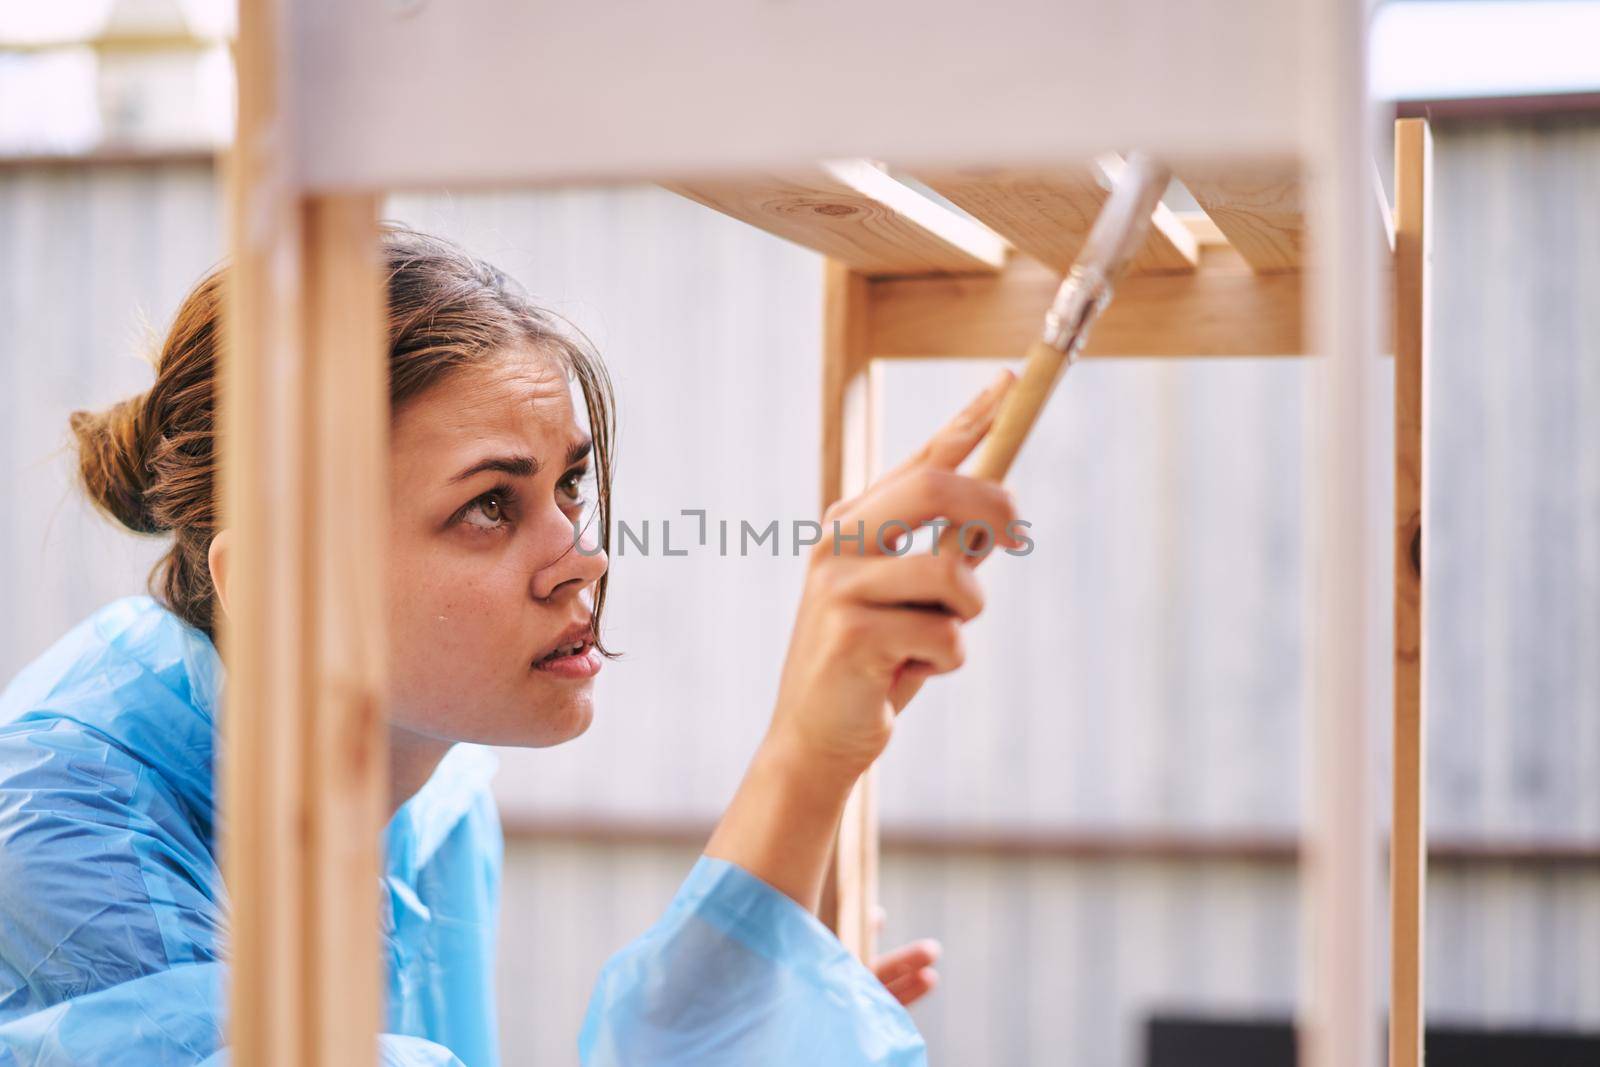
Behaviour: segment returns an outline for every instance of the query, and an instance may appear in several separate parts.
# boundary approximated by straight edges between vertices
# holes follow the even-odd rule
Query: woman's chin
[[[584,734],[589,728],[593,721],[593,705],[591,700],[585,699],[575,711],[572,722],[564,735],[550,742],[551,745],[559,744],[574,740]]]
[[[422,733],[456,742],[494,746],[533,748],[553,747],[578,738],[589,729],[594,717],[593,686],[588,684],[578,686],[565,682],[553,690],[498,694],[499,699],[482,699],[468,703],[472,710],[470,715],[436,715],[412,727]]]
[[[514,728],[519,739],[502,741],[496,743],[521,747],[551,747],[576,739],[586,732],[592,723],[594,714],[591,686],[584,686],[581,692],[568,692],[560,702],[540,702]]]

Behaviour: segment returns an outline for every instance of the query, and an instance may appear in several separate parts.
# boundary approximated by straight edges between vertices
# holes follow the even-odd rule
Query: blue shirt
[[[146,596],[114,602],[86,620],[24,670],[0,696],[0,1065],[224,1064],[227,898],[215,855],[216,821],[212,771],[222,664],[211,641]],[[579,1038],[580,1060],[587,1065],[923,1064],[925,1051],[911,1019],[882,985],[805,908],[735,865],[702,856],[657,924],[605,964]],[[457,744],[418,793],[399,808],[385,829],[383,941],[387,985],[386,1032],[377,1039],[385,1067],[498,1065],[493,974],[502,841],[488,784],[496,761],[488,750]]]

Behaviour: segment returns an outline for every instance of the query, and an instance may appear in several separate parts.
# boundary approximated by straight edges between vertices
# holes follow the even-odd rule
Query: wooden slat
[[[1390,992],[1389,1067],[1421,1067],[1424,1023],[1423,991],[1426,865],[1426,714],[1423,696],[1424,587],[1421,563],[1425,473],[1424,388],[1427,354],[1428,275],[1431,235],[1428,223],[1431,140],[1425,119],[1404,119],[1396,124],[1395,266],[1393,292],[1395,403],[1395,586],[1392,831],[1390,859]]]
[[[1084,356],[1269,356],[1302,354],[1302,278],[1292,274],[1256,274],[1231,247],[1201,246],[1200,269],[1191,274],[1126,275],[1092,333]],[[1019,357],[1039,335],[1043,315],[1060,281],[1056,273],[1028,259],[1018,258],[996,277],[883,279],[872,282],[867,347],[872,358]]]
[[[1108,199],[1107,174],[1099,163],[1080,167],[1045,169],[964,168],[960,170],[917,172],[917,178],[1005,238],[1021,252],[1062,273],[1071,267],[1102,205]],[[1163,204],[1153,213],[1151,234],[1132,265],[1132,270],[1151,272],[1188,272],[1195,268],[1198,247],[1192,235]]]
[[[843,263],[830,260],[825,265],[823,324],[822,471],[821,509],[864,490],[877,466],[878,396],[865,352],[868,281]],[[876,769],[870,767],[853,789],[842,817],[832,865],[824,884],[820,915],[850,950],[863,959],[870,958],[874,945],[872,918],[877,889]]]
[[[231,563],[231,606],[219,637],[229,675],[220,774],[223,799],[220,852],[231,904],[228,1040],[239,1067],[265,1067],[290,1061],[304,1052],[307,1030],[305,1002],[296,984],[306,969],[298,814],[285,801],[301,775],[301,746],[287,732],[299,724],[306,691],[304,661],[290,612],[295,597],[281,604],[282,573],[299,571],[303,435],[296,422],[302,414],[298,332],[302,314],[296,276],[273,268],[280,262],[299,268],[299,215],[286,193],[288,161],[271,149],[284,138],[281,86],[275,61],[283,14],[272,0],[246,0],[239,7],[238,138],[228,161],[232,265],[226,305],[229,352],[222,364],[219,421],[223,525],[238,532]]]
[[[366,194],[304,198],[295,188],[278,58],[283,13],[276,0],[247,0],[240,8],[239,138],[228,161],[233,272],[226,293],[227,345],[220,392],[223,526],[232,532],[229,603],[221,643],[230,674],[223,723],[221,850],[230,896],[230,1061],[243,1067],[326,1067],[374,1062],[381,1013],[377,877],[387,773],[382,699],[386,640],[382,546],[386,543],[387,393],[382,276],[377,263],[377,199]]]
[[[821,474],[820,509],[824,511],[836,501],[857,492],[865,483],[866,444],[863,433],[868,415],[867,317],[869,282],[864,276],[835,260],[824,262],[823,311]]]
[[[864,274],[875,275],[993,272],[1005,263],[1007,247],[997,235],[893,178],[875,164],[858,159],[819,164],[809,172],[721,179],[699,179],[662,183],[669,189],[713,209],[814,250]]]
[[[387,485],[389,416],[385,297],[377,228],[379,201],[372,195],[312,197],[306,204],[307,373],[314,462],[311,485],[305,616],[313,623],[311,696],[301,728],[307,743],[304,809],[309,815],[307,935],[312,938],[309,1014],[315,1058],[301,1062],[330,1066],[371,1062],[382,1011],[377,962],[380,958],[378,897],[372,890],[380,868],[380,844],[389,802],[386,713],[387,605],[384,545],[389,534]]]
[[[1303,192],[1298,171],[1287,166],[1249,170],[1214,171],[1202,168],[1180,171],[1179,178],[1234,246],[1258,272],[1295,271],[1301,267],[1305,226]]]

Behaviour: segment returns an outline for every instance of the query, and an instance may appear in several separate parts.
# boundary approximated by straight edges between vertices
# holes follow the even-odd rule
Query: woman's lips
[[[597,649],[591,644],[586,643],[582,650],[574,654],[547,658],[534,663],[532,669],[567,679],[584,679],[594,677],[599,671],[603,661]]]

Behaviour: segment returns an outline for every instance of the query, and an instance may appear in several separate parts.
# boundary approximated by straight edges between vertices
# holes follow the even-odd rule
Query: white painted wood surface
[[[1306,709],[1308,719],[1301,759],[1309,779],[1300,884],[1306,984],[1297,1018],[1297,1059],[1302,1067],[1375,1067],[1382,1040],[1378,1022],[1377,953],[1383,940],[1378,923],[1377,748],[1381,681],[1390,678],[1388,646],[1372,640],[1393,571],[1375,566],[1381,537],[1373,536],[1373,526],[1388,527],[1389,509],[1374,506],[1371,489],[1380,466],[1374,431],[1380,423],[1372,396],[1378,376],[1377,236],[1370,224],[1374,111],[1366,97],[1366,5],[1315,2],[1304,6],[1304,119],[1311,133],[1307,151],[1307,204],[1308,382],[1302,438],[1308,450],[1304,502],[1308,558]]]
[[[885,821],[1289,831],[1299,825],[1303,577],[1299,361],[1089,362],[1074,368],[1016,470],[1018,497],[1037,524],[1034,556],[985,565],[991,610],[974,625],[968,667],[918,698],[882,769]],[[1600,509],[1600,306],[1585,296],[1600,287],[1600,121],[1567,119],[1437,128],[1433,520],[1429,546],[1430,826],[1437,837],[1600,839]],[[695,506],[734,520],[803,517],[815,509],[819,266],[815,257],[662,192],[623,189],[396,198],[387,213],[458,236],[589,331],[609,359],[622,391],[618,515],[658,520]],[[947,944],[946,987],[916,1013],[939,1063],[1066,1062],[1134,1067],[1139,1020],[1155,1006],[1285,1014],[1299,990],[1294,873],[1280,865],[934,857],[885,854],[886,942],[933,934]],[[68,484],[67,412],[115,400],[149,381],[134,352],[142,315],[157,331],[221,248],[210,171],[193,167],[0,170],[0,675],[6,676],[106,598],[139,589],[154,550],[90,516]],[[499,785],[509,811],[708,819],[730,793],[767,717],[799,580],[796,560],[638,557],[618,558],[611,634],[629,656],[602,673],[597,724],[574,746],[507,754]],[[1600,1027],[1600,875],[1592,870],[1436,865],[1430,882],[1427,1010],[1438,1021]],[[658,913],[692,858],[691,849],[512,842],[508,846],[502,1000],[508,1064],[570,1063],[578,1019],[601,961]],[[991,364],[888,366],[884,459],[903,453],[987,377]],[[1387,383],[1376,385],[1377,454],[1389,454]],[[1043,687],[1018,662],[1051,662],[1057,681]],[[1375,475],[1372,510],[1383,515],[1391,486]]]
[[[669,4],[503,0],[296,0],[294,79],[309,107],[303,135],[305,178],[314,187],[426,185],[699,173],[856,157],[911,163],[1078,161],[1131,143],[1163,154],[1294,156],[1303,140],[1300,4],[1264,0],[1151,0],[1134,6],[1086,0],[998,0],[985,6],[981,20],[960,0],[822,0],[753,4],[738,0],[682,0]]]

